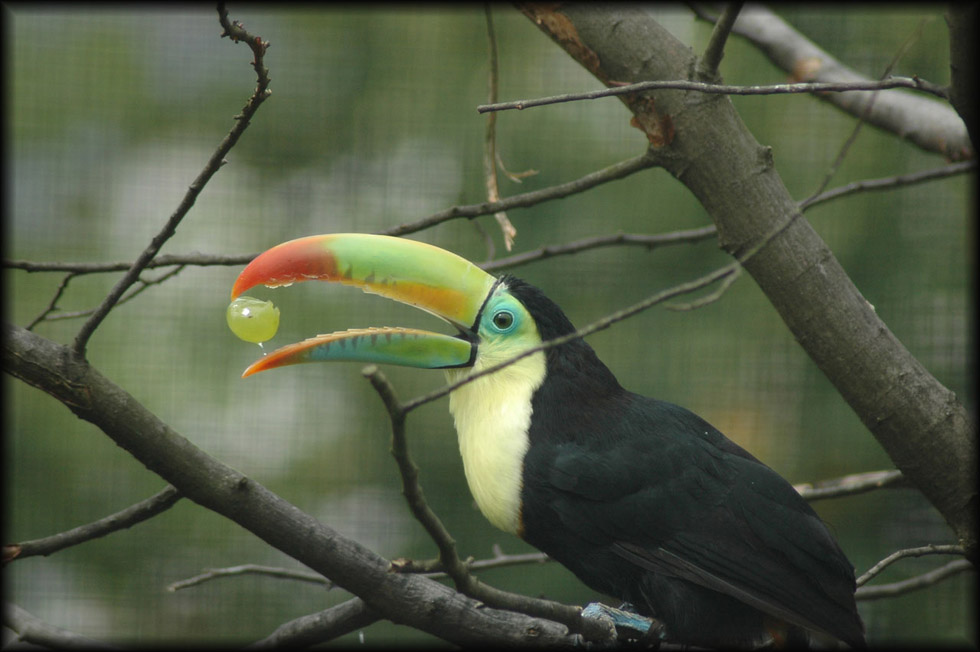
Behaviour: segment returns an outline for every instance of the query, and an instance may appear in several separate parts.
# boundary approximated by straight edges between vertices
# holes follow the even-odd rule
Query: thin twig
[[[510,101],[478,106],[476,110],[480,113],[517,109],[518,110],[547,105],[584,100],[591,100],[648,91],[665,90],[679,90],[732,95],[770,95],[804,93],[839,93],[853,91],[872,91],[899,88],[915,89],[936,94],[935,89],[918,78],[898,77],[891,77],[883,80],[872,81],[838,82],[806,82],[783,84],[740,86],[736,85],[714,84],[688,80],[647,81],[585,92],[564,94],[540,98]]]
[[[76,272],[69,272],[62,280],[59,284],[54,295],[44,310],[27,325],[25,327],[26,330],[31,330],[39,323],[47,319],[49,314],[57,310],[57,303],[66,290],[72,278],[79,274]]]
[[[363,371],[381,398],[388,412],[392,431],[391,452],[398,466],[402,482],[402,491],[414,516],[424,527],[438,547],[440,562],[453,579],[459,590],[465,593],[470,589],[471,578],[457,553],[454,540],[439,518],[428,506],[418,479],[418,468],[414,463],[408,451],[405,433],[405,424],[406,412],[398,399],[393,387],[377,366],[369,365]]]
[[[50,272],[69,272],[79,275],[127,271],[135,264],[131,261],[95,263],[91,262],[71,262],[55,261],[45,262],[3,259],[0,263],[0,267],[25,271],[29,273]],[[255,253],[240,255],[228,255],[193,253],[163,255],[156,257],[144,267],[148,269],[178,265],[199,266],[226,266],[245,265],[259,254]]]
[[[498,155],[496,149],[496,114],[492,113],[488,116],[485,136],[484,159],[484,174],[488,201],[493,202],[499,201],[500,197],[498,184],[496,162]],[[488,102],[493,103],[497,101],[498,88],[498,61],[496,41],[491,8],[488,2],[485,6],[485,11],[488,40],[489,77],[488,82]],[[496,211],[494,216],[500,226],[506,251],[512,251],[516,230],[504,211]]]
[[[269,83],[268,72],[263,63],[265,52],[269,44],[258,37],[249,34],[239,22],[229,23],[223,2],[218,4],[219,21],[224,29],[222,36],[229,36],[233,41],[245,41],[252,50],[254,57],[252,64],[258,76],[258,83],[255,91],[242,110],[241,114],[235,117],[236,123],[211,156],[203,169],[191,184],[177,208],[129,269],[113,288],[80,329],[71,347],[77,355],[84,357],[88,341],[94,332],[124,294],[138,279],[144,268],[156,255],[165,242],[175,234],[177,227],[190,210],[204,187],[225,162],[224,158],[237,142],[262,102],[271,94],[267,87]]]
[[[166,587],[167,591],[174,592],[195,586],[220,578],[250,574],[261,575],[306,582],[323,585],[329,589],[333,587],[333,583],[321,574],[299,569],[291,569],[253,564],[244,564],[236,566],[220,568],[210,568],[195,576],[172,583]]]
[[[845,140],[833,162],[816,190],[812,193],[811,197],[816,196],[823,192],[839,169],[870,115],[880,92],[877,90],[872,93],[851,132]],[[920,21],[919,25],[900,47],[898,51],[887,66],[881,77],[883,79],[888,77],[892,70],[914,41],[921,33],[925,21]]]
[[[963,555],[965,551],[963,546],[955,544],[931,544],[926,546],[899,550],[889,555],[877,563],[866,572],[859,577],[856,581],[857,586],[862,586],[872,579],[890,565],[901,559],[908,557],[918,557],[926,555],[939,554],[950,554]]]
[[[506,360],[472,373],[429,393],[406,402],[402,407],[406,413],[420,406],[438,399],[450,393],[460,387],[479,378],[496,372],[528,356],[590,335],[674,297],[698,290],[735,273],[741,263],[735,262],[715,270],[693,281],[677,285],[657,293],[627,308],[615,312],[569,334],[543,342],[536,346],[529,348]]]
[[[61,550],[132,526],[157,515],[173,506],[182,496],[173,486],[169,486],[152,496],[116,513],[93,522],[47,537],[3,546],[3,562],[8,563],[13,560],[39,555],[46,556]]]
[[[905,594],[915,590],[925,588],[962,572],[974,569],[974,565],[966,559],[958,559],[950,562],[936,569],[909,579],[885,585],[865,586],[857,589],[854,597],[858,600],[870,600],[896,596]]]
[[[553,199],[558,199],[586,191],[596,186],[626,177],[634,173],[657,165],[656,161],[648,154],[644,154],[612,165],[601,170],[590,173],[576,180],[530,192],[511,196],[495,202],[486,202],[478,204],[454,206],[417,221],[403,224],[384,230],[380,234],[399,236],[423,230],[452,219],[461,218],[473,218],[515,208],[526,208]]]
[[[492,545],[493,557],[479,560],[468,559],[464,562],[470,571],[492,569],[502,567],[535,563],[538,564],[552,561],[547,554],[541,552],[531,553],[509,554],[504,553],[498,544]],[[448,576],[437,559],[433,560],[417,560],[405,558],[399,558],[392,561],[393,568],[402,573],[420,573],[436,579]]]
[[[156,279],[146,280],[140,279],[140,285],[130,291],[117,302],[116,306],[124,305],[139,295],[151,286],[160,284],[174,277],[184,269],[186,265],[179,265],[174,269],[166,272]],[[81,311],[65,312],[46,317],[45,321],[55,321],[78,318],[93,314],[95,309],[90,309]]]
[[[873,179],[855,181],[847,184],[809,197],[799,202],[800,209],[805,210],[814,205],[852,193],[873,190],[883,190],[943,178],[974,171],[977,167],[977,162],[973,160],[956,163],[918,172]]]
[[[598,247],[620,245],[642,245],[652,249],[659,245],[686,242],[696,242],[712,237],[717,231],[713,225],[696,229],[655,235],[618,233],[575,241],[561,245],[546,245],[534,250],[483,264],[482,268],[488,271],[512,267],[558,255],[572,254]],[[978,163],[973,160],[954,163],[923,171],[873,179],[855,181],[799,201],[800,210],[853,193],[888,189],[950,177],[975,171]],[[38,261],[0,259],[0,268],[17,269],[30,273],[63,272],[79,276],[89,274],[126,271],[134,263],[127,261],[99,263],[88,262]],[[231,255],[190,253],[161,255],[155,258],[147,265],[147,269],[177,265],[198,266],[235,266],[248,264],[258,253]],[[471,209],[473,205],[457,209]]]
[[[712,292],[705,296],[690,302],[684,303],[670,303],[663,305],[666,309],[674,311],[690,311],[704,307],[719,300],[724,294],[739,277],[741,274],[741,266],[735,268],[734,273],[722,279],[717,288]]]
[[[704,52],[697,65],[698,79],[707,80],[717,78],[719,66],[724,54],[724,47],[744,2],[732,2],[727,5],[716,23]]]
[[[716,233],[716,227],[712,225],[695,229],[678,231],[652,235],[644,234],[617,233],[601,236],[586,238],[559,245],[545,245],[534,250],[491,261],[479,266],[486,271],[494,271],[518,266],[556,256],[574,254],[591,249],[610,246],[632,245],[645,247],[649,250],[668,245],[686,243],[696,243],[713,237]]]
[[[793,486],[804,499],[811,501],[861,494],[884,487],[902,487],[909,486],[900,470],[885,470],[847,475],[842,477],[815,483],[804,483]]]

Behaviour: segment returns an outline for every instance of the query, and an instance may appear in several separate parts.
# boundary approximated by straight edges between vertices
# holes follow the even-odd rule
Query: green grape
[[[231,302],[226,312],[226,318],[229,327],[236,336],[245,341],[256,343],[261,343],[270,339],[276,334],[279,324],[280,312],[271,301],[264,301],[246,296],[242,296]]]

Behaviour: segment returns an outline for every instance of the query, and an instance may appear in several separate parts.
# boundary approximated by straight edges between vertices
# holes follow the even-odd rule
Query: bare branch
[[[44,310],[25,327],[27,330],[31,330],[39,323],[47,319],[49,314],[57,310],[57,302],[63,295],[66,290],[68,285],[73,278],[78,275],[76,272],[69,272],[62,280],[59,284],[51,300]]]
[[[455,542],[441,521],[428,505],[418,479],[418,468],[414,463],[408,451],[405,433],[405,424],[406,412],[396,396],[394,388],[376,365],[368,365],[362,372],[380,396],[388,412],[392,427],[391,452],[398,466],[402,482],[402,490],[412,514],[423,526],[436,544],[439,551],[439,558],[442,565],[453,579],[459,590],[468,593],[472,579],[456,551]]]
[[[914,548],[899,550],[891,554],[876,564],[856,580],[857,586],[862,586],[872,579],[890,565],[901,559],[908,557],[918,557],[926,555],[939,554],[952,554],[961,555],[965,554],[964,546],[952,544],[930,545]]]
[[[496,163],[499,155],[496,150],[496,114],[490,114],[487,120],[484,153],[484,172],[488,201],[493,202],[499,201],[500,197],[498,184]],[[485,5],[486,22],[488,37],[489,61],[488,100],[491,104],[496,101],[498,92],[498,61],[496,40],[490,3]],[[499,211],[493,214],[501,229],[506,251],[511,251],[516,235],[516,230],[504,211]]]
[[[926,84],[917,78],[893,77],[880,81],[820,82],[803,82],[786,84],[754,85],[745,86],[708,83],[688,80],[646,81],[598,90],[557,95],[532,99],[510,101],[478,106],[477,111],[482,113],[516,109],[521,110],[535,107],[582,100],[591,100],[657,90],[680,90],[714,94],[737,95],[771,95],[805,93],[842,93],[856,91],[872,91],[901,88],[927,90]]]
[[[117,307],[130,301],[139,295],[148,288],[154,285],[158,285],[174,277],[184,269],[185,265],[181,265],[173,269],[168,271],[155,279],[149,280],[139,279],[140,283],[138,287],[130,291],[116,303]],[[49,314],[45,315],[43,321],[55,321],[78,318],[90,315],[94,313],[95,309],[59,313],[52,315]]]
[[[739,263],[736,262],[718,269],[693,281],[681,284],[655,294],[629,307],[611,314],[567,335],[547,341],[523,351],[515,356],[499,363],[470,374],[457,381],[448,384],[430,393],[406,402],[402,407],[406,413],[422,405],[438,399],[460,387],[481,377],[498,371],[528,356],[592,334],[676,296],[695,291],[735,273]]]
[[[548,620],[485,606],[423,576],[390,573],[390,563],[359,543],[343,536],[246,476],[211,457],[148,411],[141,403],[78,356],[71,355],[69,348],[5,322],[0,343],[3,368],[12,376],[53,396],[79,417],[94,424],[147,467],[178,488],[185,497],[241,525],[266,542],[357,595],[384,616],[464,646],[571,646],[579,639],[568,635],[567,627]]]
[[[900,470],[886,470],[847,475],[842,477],[815,483],[806,483],[794,485],[794,487],[803,498],[810,501],[861,494],[883,487],[904,487],[909,486]]]
[[[22,642],[41,646],[53,649],[119,649],[102,641],[96,641],[65,629],[48,624],[22,608],[11,603],[5,603],[3,607],[3,625],[17,634],[16,640]]]
[[[724,46],[744,2],[730,2],[725,8],[716,24],[704,53],[697,63],[698,78],[702,80],[710,80],[718,77],[718,69],[724,54]]]
[[[671,303],[663,305],[666,309],[674,311],[689,311],[697,309],[718,301],[723,295],[739,277],[741,274],[741,266],[735,268],[735,272],[722,279],[718,286],[714,291],[703,297],[687,303]]]
[[[381,234],[399,236],[423,230],[452,219],[461,218],[472,218],[514,208],[526,208],[553,199],[558,199],[586,191],[599,185],[626,177],[638,171],[652,167],[657,164],[646,154],[641,155],[588,174],[576,180],[542,189],[505,198],[499,201],[451,207],[415,222],[407,223],[384,230]]]
[[[796,79],[809,82],[875,84],[846,66],[804,36],[770,10],[760,5],[752,5],[743,9],[733,29],[734,33],[747,39],[762,51],[776,65]],[[962,119],[949,105],[926,98],[890,90],[880,96],[868,118],[870,124],[905,138],[924,150],[939,153],[954,161],[974,158],[975,152]],[[862,115],[869,100],[865,93],[833,93],[818,95],[822,99],[855,116]],[[946,90],[914,77],[906,88],[915,88],[946,100]],[[695,4],[695,11],[701,19],[714,20]],[[882,85],[875,88],[868,87],[862,90],[879,90],[886,87]]]
[[[653,249],[659,246],[680,243],[694,243],[714,237],[718,231],[713,224],[702,228],[653,235],[618,233],[582,239],[561,245],[545,245],[534,250],[487,262],[480,266],[487,271],[500,270],[560,255],[572,254],[599,247],[623,245],[639,245]],[[799,201],[800,210],[805,210],[815,205],[857,192],[884,190],[940,179],[976,171],[977,161],[963,161],[918,172],[852,182]],[[98,263],[92,262],[37,261],[0,259],[0,267],[25,271],[29,273],[50,272],[66,272],[76,276],[89,274],[125,271],[134,263],[126,261]],[[236,255],[206,254],[193,252],[186,254],[169,254],[156,257],[146,265],[147,269],[177,265],[196,266],[232,266],[247,265],[259,252]],[[481,205],[459,206],[455,210],[468,210]],[[478,214],[490,214],[491,209]],[[474,217],[478,215],[466,215],[462,217]],[[31,325],[40,320],[36,318]]]
[[[295,569],[291,569],[253,564],[245,564],[236,566],[220,568],[210,568],[195,576],[175,582],[167,586],[167,591],[173,592],[199,585],[212,580],[225,577],[253,574],[307,582],[323,585],[328,589],[333,587],[333,583],[328,579],[317,573]]]
[[[962,572],[974,569],[973,563],[965,559],[958,559],[950,562],[934,570],[906,580],[885,585],[875,586],[865,586],[857,589],[854,597],[858,600],[870,600],[896,596],[905,594],[915,590],[925,588]]]
[[[398,400],[393,387],[376,365],[368,365],[362,372],[369,380],[381,398],[389,414],[392,427],[392,453],[397,462],[402,480],[403,493],[415,518],[422,524],[439,549],[439,561],[460,592],[492,606],[560,622],[568,627],[570,631],[583,634],[587,639],[595,641],[608,641],[614,634],[606,624],[595,620],[582,618],[580,608],[502,591],[482,582],[470,573],[466,563],[461,560],[456,551],[455,543],[448,531],[426,502],[418,478],[418,469],[408,453],[405,431],[405,419],[409,410]],[[400,571],[399,565],[393,562],[391,570]]]
[[[817,204],[837,198],[851,193],[875,190],[885,190],[907,185],[944,178],[977,170],[977,161],[965,161],[923,171],[874,179],[855,181],[839,187],[807,198],[799,202],[800,209],[805,210]]]
[[[100,263],[84,262],[66,262],[58,261],[44,262],[3,259],[0,263],[0,267],[23,270],[29,273],[46,272],[69,272],[79,275],[125,271],[131,268],[134,263],[125,261]],[[251,261],[258,253],[235,255],[190,253],[186,254],[159,256],[148,262],[144,269],[164,267],[177,265],[200,266],[223,266],[244,265]]]
[[[869,97],[865,107],[847,138],[846,138],[833,162],[816,190],[812,193],[811,197],[821,194],[826,188],[830,181],[839,169],[867,120],[879,95],[879,91],[874,91]],[[883,79],[888,77],[895,66],[914,41],[918,39],[925,24],[924,19],[900,47],[899,50],[889,63],[881,77]]]
[[[699,242],[713,237],[716,233],[716,228],[712,225],[697,229],[678,231],[655,235],[619,233],[582,239],[559,245],[546,245],[534,250],[491,261],[479,266],[486,271],[492,271],[519,266],[530,262],[547,259],[556,256],[573,254],[595,248],[626,245],[643,246],[650,250],[663,246],[674,244]]]
[[[331,640],[365,627],[383,618],[381,614],[372,609],[362,599],[354,598],[328,609],[301,617],[281,625],[267,637],[250,645],[245,649],[300,649]]]
[[[255,57],[253,64],[258,76],[258,86],[239,116],[235,116],[236,123],[211,156],[203,169],[191,184],[177,208],[171,215],[161,230],[154,236],[149,244],[80,329],[74,340],[73,351],[84,358],[87,341],[130,286],[137,282],[142,271],[155,256],[166,241],[176,233],[176,228],[193,206],[198,196],[209,181],[225,162],[224,158],[237,142],[261,104],[272,93],[267,88],[269,82],[268,73],[263,63],[263,56],[269,44],[251,35],[238,23],[229,23],[223,3],[218,4],[219,19],[224,29],[222,36],[230,36],[234,41],[243,40],[251,47]]]
[[[96,521],[49,537],[13,544],[3,545],[3,562],[7,563],[13,560],[39,555],[46,556],[61,550],[132,526],[159,514],[173,506],[182,496],[173,486],[168,486],[156,494],[125,509]]]

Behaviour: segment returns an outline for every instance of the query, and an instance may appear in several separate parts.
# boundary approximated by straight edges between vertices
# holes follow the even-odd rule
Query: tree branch
[[[496,147],[496,114],[491,114],[487,119],[484,153],[484,172],[488,201],[493,202],[499,201],[500,197],[498,184],[496,163],[498,159]],[[492,15],[491,7],[488,2],[485,6],[485,15],[488,38],[488,58],[489,62],[488,85],[488,102],[496,102],[498,90],[498,61],[496,40]],[[504,211],[500,211],[493,213],[495,218],[500,226],[506,251],[511,251],[516,233],[515,229]]]
[[[576,180],[542,189],[505,198],[499,201],[459,206],[454,206],[417,221],[396,226],[379,232],[384,235],[400,236],[423,230],[452,219],[463,218],[472,218],[514,208],[522,208],[529,207],[548,200],[562,198],[585,191],[608,182],[624,178],[634,173],[655,166],[657,164],[644,154],[588,174]]]
[[[4,324],[1,344],[3,368],[13,376],[53,396],[80,418],[92,423],[152,471],[164,478],[186,497],[244,527],[263,540],[360,597],[382,616],[460,645],[539,646],[569,647],[577,641],[562,624],[487,607],[423,576],[390,573],[390,564],[372,551],[334,531],[244,475],[203,452],[148,411],[139,401],[103,376],[73,350],[11,324]]]
[[[569,102],[622,96],[658,90],[678,90],[723,95],[774,95],[808,93],[846,93],[860,91],[875,91],[901,88],[927,90],[925,83],[917,78],[892,77],[879,81],[821,82],[801,82],[781,84],[741,86],[680,79],[666,81],[645,81],[618,85],[605,89],[502,102],[476,106],[479,113],[518,110]]]
[[[875,190],[886,190],[922,182],[945,178],[956,175],[974,171],[978,168],[976,161],[965,161],[918,172],[873,179],[855,181],[809,197],[799,202],[800,209],[805,210],[817,204],[854,193]]]
[[[663,246],[684,243],[697,243],[714,237],[716,229],[713,225],[697,229],[685,230],[653,235],[641,234],[618,233],[582,239],[559,245],[545,245],[534,250],[487,262],[479,265],[484,271],[496,271],[558,256],[573,254],[600,247],[628,245],[642,246],[650,250]]]
[[[230,36],[234,41],[245,40],[252,49],[254,56],[253,66],[258,74],[258,84],[254,93],[236,119],[236,124],[225,137],[211,156],[203,169],[191,184],[177,208],[147,246],[80,329],[75,338],[72,349],[83,358],[88,341],[94,332],[130,286],[137,282],[142,271],[155,256],[166,241],[175,234],[177,227],[193,206],[198,196],[209,181],[225,162],[224,158],[248,127],[250,120],[263,102],[272,93],[267,88],[269,82],[268,73],[263,64],[263,56],[268,45],[258,37],[254,37],[244,30],[239,22],[229,23],[223,2],[218,4],[219,21],[224,29],[222,36]]]
[[[409,400],[401,406],[406,413],[416,408],[445,396],[459,387],[486,375],[496,372],[528,356],[587,336],[604,329],[674,297],[696,291],[736,273],[739,263],[736,262],[718,269],[690,282],[680,284],[657,293],[631,306],[608,315],[567,335],[552,339],[530,348],[508,359],[467,375],[460,379],[422,396]]]
[[[255,564],[244,564],[230,567],[207,569],[202,573],[192,577],[172,583],[167,586],[167,591],[174,592],[196,586],[215,579],[226,577],[254,574],[306,582],[323,585],[328,589],[333,587],[333,582],[319,574],[301,570],[267,566]]]
[[[724,54],[724,46],[740,11],[744,3],[739,1],[727,4],[715,26],[705,50],[697,65],[697,79],[702,80],[714,80],[720,77],[718,69]]]
[[[101,641],[96,641],[71,631],[48,624],[24,609],[12,603],[3,603],[3,624],[17,634],[16,640],[22,642],[54,649],[76,649],[81,650],[104,649],[120,649]]]
[[[930,545],[896,551],[877,563],[855,581],[858,587],[862,586],[879,574],[890,565],[903,558],[937,554],[947,554],[964,555],[964,550],[962,546],[945,544],[941,545],[930,544]]]
[[[868,79],[847,67],[805,37],[767,8],[759,5],[751,5],[743,9],[733,29],[734,33],[747,39],[762,51],[776,65],[798,80],[828,83],[869,83]],[[893,91],[881,94],[868,116],[868,123],[908,140],[924,150],[939,153],[954,161],[975,158],[975,151],[962,119],[948,105],[925,98]],[[831,93],[818,96],[854,116],[862,115],[870,98],[864,93]],[[936,87],[915,78],[915,87],[941,97],[945,94]],[[695,5],[696,15],[707,20],[713,19]],[[968,31],[970,40],[975,38],[972,26]]]
[[[855,594],[856,600],[871,600],[898,596],[933,585],[939,582],[962,572],[974,570],[973,564],[965,559],[960,559],[949,562],[943,566],[918,576],[901,581],[885,585],[865,586],[858,588]]]
[[[815,483],[804,483],[793,486],[804,499],[811,501],[855,495],[885,487],[903,487],[908,485],[900,470],[887,470],[854,474]]]
[[[785,229],[744,264],[799,342],[881,444],[899,469],[943,515],[970,556],[976,553],[976,427],[961,403],[918,362],[889,330],[848,277],[827,246],[800,213],[773,166],[770,150],[757,144],[729,102],[707,96],[695,97],[675,91],[656,91],[645,101],[624,100],[634,115],[635,124],[646,131],[653,156],[697,197],[715,222],[722,247],[737,259],[766,240],[773,224],[786,223]],[[521,5],[523,12],[602,82],[614,79],[678,79],[687,75],[693,64],[691,51],[640,9],[565,5],[558,11],[542,5]],[[735,27],[742,25],[747,10],[743,10]]]
[[[582,634],[590,641],[609,642],[616,634],[599,621],[582,617],[580,608],[502,591],[484,583],[471,574],[466,564],[458,556],[454,541],[448,531],[426,502],[418,478],[418,469],[408,453],[405,431],[405,419],[409,410],[398,400],[394,389],[381,371],[374,365],[368,365],[363,372],[382,399],[390,418],[392,429],[392,453],[396,460],[402,480],[403,493],[414,516],[423,526],[437,545],[441,566],[454,582],[458,590],[491,606],[506,609],[563,623],[573,632]],[[393,563],[393,570],[399,570],[398,565]]]
[[[167,486],[155,495],[116,513],[93,522],[52,536],[3,546],[3,563],[38,555],[46,556],[65,548],[107,535],[118,530],[125,529],[159,514],[173,506],[182,496],[173,486]]]
[[[301,617],[281,625],[267,637],[247,646],[247,649],[301,649],[331,640],[368,626],[384,617],[360,599],[354,598],[323,611]]]

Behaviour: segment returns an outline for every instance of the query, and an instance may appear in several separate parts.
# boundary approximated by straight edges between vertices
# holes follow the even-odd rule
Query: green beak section
[[[300,342],[282,347],[255,362],[244,371],[243,377],[271,368],[308,362],[327,361],[358,361],[426,368],[441,368],[456,367],[471,364],[476,345],[462,338],[414,329],[384,327],[379,328],[356,329],[317,336]]]
[[[310,280],[322,280],[356,286],[367,292],[387,297],[425,310],[453,324],[460,332],[459,337],[402,328],[359,329],[318,336],[274,351],[249,367],[244,376],[274,367],[313,361],[342,360],[387,363],[415,367],[438,368],[465,366],[472,363],[475,356],[475,335],[473,329],[482,306],[497,280],[465,259],[432,245],[394,237],[363,234],[328,234],[297,239],[276,246],[259,255],[241,272],[232,289],[232,300],[256,285],[275,287]]]

